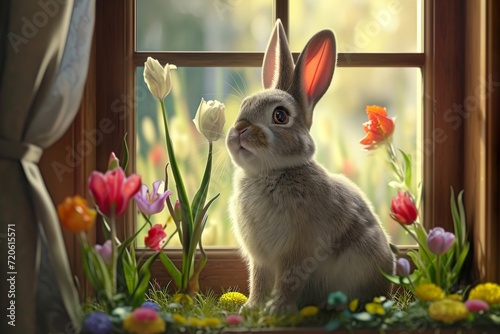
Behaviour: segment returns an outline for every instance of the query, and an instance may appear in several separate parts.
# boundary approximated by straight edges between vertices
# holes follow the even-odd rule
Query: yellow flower
[[[451,294],[447,296],[446,297],[446,298],[451,300],[458,301],[462,301],[462,296],[458,294]]]
[[[312,317],[318,314],[319,310],[319,308],[315,306],[309,306],[305,307],[300,310],[300,315],[303,317]]]
[[[202,327],[202,325],[203,325],[201,320],[197,318],[193,317],[188,317],[186,321],[186,325],[193,327]]]
[[[367,303],[365,307],[367,312],[371,314],[385,315],[385,310],[382,305],[382,304],[375,302],[371,302],[373,303]]]
[[[434,284],[430,283],[424,283],[426,284],[421,284],[416,287],[415,292],[415,296],[422,301],[435,301],[443,299],[445,295],[444,291],[439,287]]]
[[[186,323],[186,318],[180,314],[176,313],[175,312],[172,316],[173,320],[177,323],[182,325]]]
[[[141,334],[150,334],[161,333],[165,332],[166,328],[166,324],[165,323],[154,310],[147,308],[140,307],[142,308],[138,308],[132,312],[124,319],[123,323],[123,327],[126,331],[130,333]]]
[[[355,312],[358,307],[359,303],[359,300],[357,299],[352,299],[354,300],[350,301],[349,305],[349,309],[351,312]]]
[[[493,283],[483,283],[485,284],[480,284],[475,287],[470,291],[468,299],[477,299],[482,300],[487,303],[491,306],[495,305],[500,304],[500,285]]]
[[[225,292],[219,299],[219,306],[227,310],[231,310],[236,309],[240,307],[247,302],[247,298],[244,294],[237,292]]]
[[[193,305],[193,300],[189,295],[182,293],[178,293],[172,298],[173,302],[178,303],[182,305]]]
[[[86,200],[79,195],[72,197],[67,197],[63,202],[59,204],[57,209],[59,218],[62,226],[72,232],[76,233],[85,231],[89,229],[94,225],[96,217],[96,211],[88,207],[88,204]]]
[[[200,327],[217,327],[221,325],[221,320],[215,317],[209,317],[202,319],[200,322]]]
[[[448,323],[452,323],[466,318],[468,314],[468,311],[464,304],[461,302],[449,299],[445,299],[437,301],[431,303],[428,310],[429,316],[433,319],[443,322]]]

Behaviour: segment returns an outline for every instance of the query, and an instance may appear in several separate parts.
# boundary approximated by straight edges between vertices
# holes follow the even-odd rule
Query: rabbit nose
[[[244,120],[239,120],[241,121],[237,121],[234,127],[235,129],[238,133],[240,135],[247,131],[250,125],[251,125],[248,121]]]

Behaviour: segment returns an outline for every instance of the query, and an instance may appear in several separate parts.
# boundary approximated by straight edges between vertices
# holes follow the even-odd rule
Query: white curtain
[[[80,320],[81,316],[77,291],[74,285],[55,208],[49,196],[38,167],[38,162],[43,150],[51,145],[64,134],[76,115],[81,99],[87,72],[94,24],[95,6],[94,0],[39,0],[35,1],[3,0],[0,6],[0,120],[0,276],[1,323],[0,333],[43,333],[54,332],[73,333]],[[7,259],[13,248],[16,257]]]

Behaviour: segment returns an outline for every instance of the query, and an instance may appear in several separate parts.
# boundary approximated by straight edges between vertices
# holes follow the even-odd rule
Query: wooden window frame
[[[499,25],[494,19],[499,13],[500,5],[494,0],[469,0],[457,2],[453,0],[424,0],[425,36],[424,54],[339,54],[337,65],[353,67],[421,67],[424,74],[424,92],[423,139],[429,141],[430,153],[424,156],[424,220],[427,228],[439,225],[450,231],[453,227],[449,206],[450,186],[457,190],[466,188],[465,199],[469,227],[474,248],[472,266],[473,278],[500,282],[500,247],[496,242],[500,221],[499,207],[500,183],[498,175],[500,141],[494,132],[500,125],[498,90],[488,91],[488,98],[480,101],[479,110],[470,113],[458,128],[453,128],[443,113],[477,93],[478,78],[486,78],[487,84],[479,90],[484,93],[492,83],[499,83],[498,49]],[[121,141],[126,132],[131,155],[135,155],[134,93],[135,79],[135,67],[145,61],[146,53],[134,53],[134,0],[120,2],[96,0],[96,26],[89,75],[81,109],[73,125],[60,142],[46,152],[41,164],[51,195],[56,203],[66,196],[76,192],[88,196],[86,181],[92,169],[105,170],[110,151],[114,151],[120,157],[122,153]],[[236,251],[221,248],[209,250],[209,260],[200,278],[202,290],[236,287],[247,293],[247,267]],[[98,128],[106,119],[114,125],[113,133],[103,133],[102,141],[96,147],[92,154],[86,155],[65,182],[71,182],[71,187],[62,189],[54,179],[51,161],[65,159],[64,145],[76,146],[84,137],[85,131]],[[261,66],[262,53],[223,53],[209,52],[202,55],[208,61],[202,66]],[[147,53],[161,61],[183,66],[199,66],[197,53],[184,53],[180,52],[158,53]],[[81,268],[79,245],[73,236],[65,234],[68,251],[73,270],[84,287],[88,287]],[[288,0],[275,0],[275,16],[283,19],[284,27],[288,30],[288,21],[284,13],[288,12]],[[152,266],[152,276],[165,285],[169,280],[164,267],[159,263]],[[133,224],[119,224],[118,236],[122,238],[134,232]],[[101,244],[105,240],[99,228],[90,235],[91,240]],[[180,261],[180,251],[169,251],[175,263]],[[129,208],[128,217],[134,216],[133,208]],[[132,163],[127,172],[132,172],[134,167]],[[88,289],[82,289],[84,295],[88,295]]]

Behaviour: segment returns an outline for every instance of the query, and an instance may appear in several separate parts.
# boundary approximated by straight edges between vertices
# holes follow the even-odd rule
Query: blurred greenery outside
[[[365,135],[361,124],[367,121],[365,106],[374,104],[386,107],[390,116],[396,118],[396,128],[393,138],[395,145],[413,156],[414,190],[421,179],[422,157],[420,156],[422,101],[422,74],[419,68],[336,68],[330,88],[315,109],[311,133],[316,143],[316,159],[332,173],[343,173],[351,179],[367,194],[392,242],[403,245],[413,242],[389,216],[390,202],[396,191],[386,185],[391,177],[384,150],[364,151],[358,141]],[[247,51],[264,52],[272,27],[272,1],[215,0],[211,1],[137,0],[137,51]],[[336,34],[338,52],[421,52],[420,15],[421,0],[360,0],[352,1],[333,0],[311,1],[290,1],[290,43],[292,51],[299,52],[314,33],[324,28],[332,28]],[[205,138],[197,132],[192,121],[202,97],[206,100],[219,100],[226,105],[226,133],[234,121],[243,98],[261,89],[260,68],[200,67],[192,68],[180,67],[172,74],[173,90],[165,100],[171,137],[190,200],[198,189],[206,163],[208,144]],[[136,145],[137,149],[136,172],[142,175],[144,183],[150,187],[155,180],[164,179],[164,167],[168,161],[165,144],[161,108],[149,92],[143,78],[143,66],[136,69]],[[232,191],[232,165],[223,139],[214,143],[214,163],[209,195],[222,194],[210,208],[208,223],[203,236],[203,246],[236,246],[228,213],[228,201]],[[167,231],[169,235],[176,229],[166,209],[161,214],[151,216],[153,223],[167,224]],[[169,174],[169,189],[173,190],[172,203],[176,200],[174,178]],[[167,248],[180,246],[179,239],[174,237]],[[142,226],[144,219],[138,215],[137,226]],[[139,246],[143,246],[144,234],[139,237]]]

